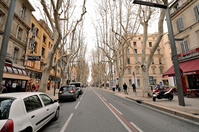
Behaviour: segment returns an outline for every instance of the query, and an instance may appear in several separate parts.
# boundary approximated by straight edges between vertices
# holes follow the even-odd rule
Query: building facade
[[[30,3],[29,0],[17,0],[16,3],[13,20],[11,30],[10,36],[8,44],[7,53],[5,63],[3,78],[3,83],[8,84],[10,88],[9,92],[16,91],[16,85],[18,84],[22,87],[20,91],[26,91],[27,86],[27,82],[29,79],[28,72],[26,71],[24,66],[25,62],[25,58],[26,48],[28,41],[28,34],[30,30],[30,24],[32,11],[34,11],[34,9]],[[7,18],[8,17],[8,13],[9,7],[11,0],[0,0],[0,32],[4,32]],[[0,47],[2,44],[3,36],[0,36]]]
[[[149,70],[149,75],[150,85],[154,85],[157,84],[164,85],[168,84],[168,79],[166,78],[162,78],[162,75],[165,69],[164,49],[163,48],[164,44],[162,39],[157,49],[154,54]],[[134,83],[135,81],[136,86],[142,88],[143,84],[142,83],[142,75],[141,66],[135,58],[135,56],[131,48],[129,47],[127,50],[127,63],[125,73],[124,71],[123,82],[125,83],[130,87],[132,87],[132,83]],[[139,60],[141,60],[142,52],[143,35],[142,34],[138,34],[132,39],[131,44],[135,49],[136,54],[137,53]],[[146,59],[148,58],[150,51],[156,40],[158,34],[156,33],[152,33],[154,34],[148,34],[147,38],[146,49]],[[115,70],[114,71],[114,79],[118,80],[116,74],[117,76],[117,71]],[[122,58],[120,58],[119,63],[123,63]],[[114,70],[115,68],[116,69],[116,65],[114,63]]]
[[[47,25],[43,20],[39,20],[39,22],[32,14],[31,19],[31,24],[30,22],[31,31],[29,34],[29,43],[27,47],[26,58],[26,69],[29,73],[30,77],[30,81],[29,85],[32,86],[33,84],[37,87],[39,87],[42,75],[42,72],[44,67],[46,63],[46,58],[53,44],[53,34],[51,30],[49,29]],[[61,78],[60,77],[60,68],[58,65],[56,71],[56,67],[55,67],[51,70],[48,82],[48,86],[47,89],[54,88],[55,80],[55,73],[57,70],[56,78],[57,84],[56,88],[57,87],[60,85]],[[59,51],[57,50],[54,56],[53,62],[57,62],[56,61],[60,55]],[[39,60],[33,60],[27,59],[31,56],[38,56]],[[31,41],[33,40],[35,41],[32,49]]]
[[[181,38],[184,40],[180,41],[176,41],[177,52],[181,74],[182,81],[184,90],[189,89],[187,90],[195,89],[199,89],[199,66],[198,68],[199,62],[199,0],[174,0],[170,6],[170,10],[172,22],[174,33],[174,37],[177,38]],[[172,65],[171,68],[167,70],[164,74],[164,76],[170,77],[174,79],[175,81],[175,75],[173,74],[174,70]]]

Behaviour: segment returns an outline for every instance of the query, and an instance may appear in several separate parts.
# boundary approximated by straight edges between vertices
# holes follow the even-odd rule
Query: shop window
[[[199,21],[199,4],[197,4],[194,8],[195,18],[196,16],[196,21]]]

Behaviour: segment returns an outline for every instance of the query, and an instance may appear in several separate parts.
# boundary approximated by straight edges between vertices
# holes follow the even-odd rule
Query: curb
[[[199,123],[199,117],[194,116],[190,114],[176,110],[162,106],[157,105],[147,102],[143,100],[133,99],[135,98],[129,97],[126,96],[126,98],[137,102],[137,103],[141,103],[146,105],[157,109],[171,114],[181,117],[184,119],[184,118],[195,122]]]

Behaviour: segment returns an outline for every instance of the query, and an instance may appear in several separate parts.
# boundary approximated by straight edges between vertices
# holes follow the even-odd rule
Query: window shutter
[[[183,54],[185,52],[184,47],[184,42],[180,42],[181,50]]]
[[[196,19],[196,21],[199,21],[199,4],[194,7],[194,11]]]
[[[181,17],[179,18],[178,18],[176,22],[177,26],[179,32],[183,30],[184,30],[184,26],[182,17]]]
[[[189,51],[188,41],[186,40],[185,39],[184,44],[185,52],[188,51]]]

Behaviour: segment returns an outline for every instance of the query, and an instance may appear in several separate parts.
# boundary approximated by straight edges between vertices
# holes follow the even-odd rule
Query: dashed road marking
[[[78,109],[77,108],[80,103],[80,101],[79,101],[74,109]]]
[[[134,126],[139,132],[143,132],[141,129],[132,122],[129,123]]]
[[[62,128],[60,132],[64,132],[68,125],[74,113],[71,113],[71,114]]]

